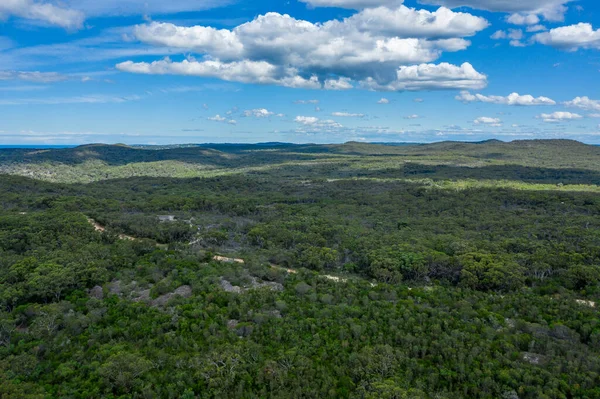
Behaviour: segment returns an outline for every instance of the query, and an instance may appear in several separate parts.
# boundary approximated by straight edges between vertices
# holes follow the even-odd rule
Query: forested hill
[[[339,145],[298,145],[281,143],[247,144],[215,144],[160,147],[134,147],[122,145],[87,145],[74,148],[33,150],[29,149],[0,149],[0,173],[19,175],[50,181],[73,183],[83,183],[109,179],[141,176],[164,177],[207,177],[236,173],[266,173],[275,169],[306,174],[316,164],[322,177],[364,176],[369,177],[407,177],[448,178],[469,177],[563,183],[597,183],[600,170],[600,148],[568,140],[545,140],[504,142],[491,140],[479,143],[444,142],[432,144],[387,145],[351,142]]]

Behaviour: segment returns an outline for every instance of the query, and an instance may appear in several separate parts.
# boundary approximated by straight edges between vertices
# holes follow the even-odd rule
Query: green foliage
[[[429,273],[424,259],[421,255],[407,251],[400,247],[387,247],[371,251],[368,256],[369,260],[369,271],[371,275],[381,281],[392,283],[397,283],[403,280],[420,280]]]
[[[511,260],[507,257],[496,256],[488,254],[468,254],[461,257],[461,262],[463,265],[461,276],[461,284],[472,289],[483,290],[508,291],[517,289],[523,286],[525,281],[524,270],[517,262]]]
[[[0,152],[0,168],[56,181],[88,184],[57,184],[15,176],[0,177],[0,398],[398,398],[477,399],[600,398],[600,324],[595,306],[600,302],[600,199],[597,194],[598,149],[571,142],[502,143],[492,142],[477,144],[444,143],[427,146],[376,146],[353,143],[337,146],[221,146],[156,149],[100,146],[28,154],[31,150]],[[218,258],[214,255],[244,259],[244,263]],[[174,215],[174,221],[160,221],[159,215]]]

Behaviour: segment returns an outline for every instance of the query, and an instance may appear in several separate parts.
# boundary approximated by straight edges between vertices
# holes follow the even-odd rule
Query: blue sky
[[[255,0],[101,0],[1,0],[0,5],[0,144],[79,144],[95,142],[139,144],[276,141],[330,143],[350,141],[421,142],[456,140],[566,138],[600,144],[600,5],[594,0],[293,0],[276,2]]]

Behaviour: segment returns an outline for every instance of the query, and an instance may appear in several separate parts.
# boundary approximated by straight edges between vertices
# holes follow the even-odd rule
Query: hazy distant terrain
[[[399,146],[353,143],[338,145],[296,145],[277,143],[257,145],[212,145],[176,146],[167,149],[148,147],[141,148],[124,146],[90,145],[73,148],[45,150],[19,149],[0,149],[0,172],[30,177],[53,182],[85,183],[109,179],[140,176],[189,178],[196,177],[211,177],[238,173],[249,174],[275,174],[329,177],[359,176],[364,177],[454,179],[466,178],[518,180],[527,182],[593,184],[600,183],[600,147],[585,145],[574,141],[560,140],[519,141],[508,143],[493,140],[480,143],[445,142],[436,144]]]

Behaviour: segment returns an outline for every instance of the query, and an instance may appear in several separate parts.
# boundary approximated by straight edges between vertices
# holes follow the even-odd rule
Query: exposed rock
[[[132,300],[135,302],[146,302],[146,303],[150,301],[150,289],[146,289],[138,292],[132,292],[132,295],[138,295]]]
[[[511,391],[507,391],[503,393],[501,398],[504,399],[519,399],[519,397],[516,391],[512,390]]]
[[[272,317],[280,319],[282,318],[281,312],[278,310],[270,310],[272,311],[267,311],[266,314]]]
[[[594,308],[596,307],[596,303],[592,301],[582,300],[579,299],[575,300],[575,302],[581,305],[582,305]]]
[[[172,293],[168,293],[157,298],[151,302],[151,306],[165,306],[171,298],[178,296],[185,298],[191,297],[192,293],[192,289],[189,285],[185,285],[178,288]]]
[[[174,295],[178,295],[185,298],[188,298],[192,296],[192,289],[189,285],[185,285],[176,289],[173,293]]]
[[[221,286],[226,292],[237,293],[239,293],[238,294],[242,292],[242,288],[238,286],[234,286],[228,281],[223,278],[221,278]]]
[[[96,286],[89,290],[89,296],[96,299],[101,300],[104,298],[104,294],[103,289],[101,286]]]
[[[251,277],[251,288],[262,288],[266,287],[269,288],[274,291],[283,291],[284,289],[283,285],[279,283],[275,282],[259,282],[255,277]]]
[[[239,322],[238,320],[232,319],[227,322],[227,327],[230,329],[234,329],[238,326]]]
[[[546,358],[545,356],[529,352],[524,352],[522,355],[523,360],[535,365],[539,365],[544,363],[546,362]]]
[[[122,294],[121,280],[115,280],[109,284],[109,293],[115,295],[121,296]]]
[[[268,288],[274,291],[283,291],[284,289],[283,285],[279,283],[275,282],[269,282],[259,281],[256,277],[252,277],[248,288],[244,287],[235,286],[231,284],[227,279],[221,278],[221,287],[227,292],[238,293],[242,293],[252,289],[264,288]]]

